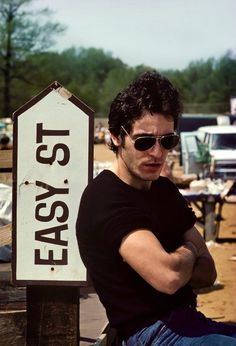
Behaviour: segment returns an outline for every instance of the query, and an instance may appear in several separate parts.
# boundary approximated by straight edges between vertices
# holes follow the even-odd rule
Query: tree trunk
[[[11,83],[11,79],[12,59],[12,33],[13,17],[12,13],[9,13],[8,17],[6,19],[6,36],[7,34],[6,43],[6,48],[4,72],[4,77],[3,98],[3,116],[8,118],[11,114],[11,97],[10,93]]]

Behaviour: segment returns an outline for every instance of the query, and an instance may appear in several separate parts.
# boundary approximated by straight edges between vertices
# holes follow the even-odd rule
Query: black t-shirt
[[[152,183],[150,190],[146,191],[136,189],[123,182],[111,171],[105,170],[96,177],[87,187],[82,195],[77,223],[77,238],[81,257],[86,267],[101,301],[105,308],[111,326],[116,328],[122,337],[128,337],[140,329],[152,323],[174,308],[180,306],[195,305],[195,296],[189,284],[180,289],[175,294],[170,295],[157,291],[143,279],[123,260],[118,251],[123,237],[131,231],[137,229],[149,229],[154,233],[167,252],[173,251],[182,244],[182,234],[193,226],[196,220],[194,213],[176,187],[169,179],[162,177]]]

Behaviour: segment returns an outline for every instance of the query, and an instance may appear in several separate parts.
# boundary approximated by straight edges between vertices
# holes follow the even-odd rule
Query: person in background
[[[236,345],[236,328],[228,325],[216,322],[206,317],[196,309],[196,296],[193,289],[211,286],[216,278],[216,271],[214,262],[203,239],[195,227],[196,216],[172,181],[160,175],[169,151],[175,147],[179,140],[176,130],[182,107],[178,92],[168,79],[154,71],[147,71],[117,95],[111,105],[109,116],[109,128],[111,135],[110,147],[116,154],[116,158],[111,168],[100,173],[86,188],[82,195],[76,227],[78,244],[81,256],[100,299],[105,308],[110,325],[116,329],[121,344],[130,346],[137,345]]]

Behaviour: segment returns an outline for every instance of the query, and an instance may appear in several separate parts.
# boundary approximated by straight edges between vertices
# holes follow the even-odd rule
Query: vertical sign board
[[[236,115],[236,97],[231,97],[230,102],[231,109],[231,113],[232,115]]]
[[[38,95],[14,113],[14,152],[13,175],[13,255],[13,278],[15,283],[19,285],[45,284],[52,285],[82,285],[87,281],[87,274],[79,254],[77,243],[75,227],[81,195],[88,182],[92,178],[93,170],[93,111],[58,83],[54,82]]]

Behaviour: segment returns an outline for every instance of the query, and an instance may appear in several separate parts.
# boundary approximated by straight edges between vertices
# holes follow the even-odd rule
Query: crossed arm
[[[193,227],[185,233],[182,246],[181,246],[171,253],[166,252],[159,241],[151,231],[143,229],[135,230],[124,237],[120,246],[119,251],[123,259],[145,280],[156,289],[167,294],[173,294],[180,288],[189,282],[195,288],[205,287],[210,285],[215,281],[216,273],[214,262],[205,244],[205,242],[195,227]]]
[[[206,245],[205,241],[195,227],[193,227],[185,233],[183,241],[193,243],[197,250],[197,258],[193,270],[190,282],[193,288],[200,288],[209,286],[213,284],[216,279],[217,274],[214,261]]]

